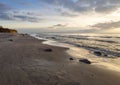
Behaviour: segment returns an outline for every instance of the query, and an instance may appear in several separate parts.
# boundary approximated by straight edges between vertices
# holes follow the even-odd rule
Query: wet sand
[[[71,62],[69,59],[71,56],[66,53],[65,51],[69,49],[67,48],[59,47],[42,44],[43,40],[39,40],[32,37],[28,35],[23,35],[25,36],[18,34],[19,35],[4,34],[0,34],[0,85],[120,85],[120,73],[108,70],[98,68],[91,64],[92,65],[85,64],[81,62],[77,62],[73,60]],[[48,48],[53,50],[50,52],[44,50],[48,49]]]

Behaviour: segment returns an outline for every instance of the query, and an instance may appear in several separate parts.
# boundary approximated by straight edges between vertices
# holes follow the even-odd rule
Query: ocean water
[[[67,47],[71,49],[68,52],[67,50],[68,54],[69,54],[73,56],[78,59],[81,58],[86,58],[92,61],[93,62],[95,62],[92,64],[96,64],[101,66],[104,67],[104,66],[110,69],[112,69],[116,70],[120,72],[120,34],[89,34],[91,33],[87,34],[81,34],[77,33],[79,34],[69,33],[42,33],[38,34],[34,34],[34,36],[38,38],[48,40],[43,44],[48,44],[53,45]]]

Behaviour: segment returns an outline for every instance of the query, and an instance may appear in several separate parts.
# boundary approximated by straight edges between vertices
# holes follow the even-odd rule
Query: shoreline
[[[1,43],[0,50],[0,70],[0,84],[5,85],[17,85],[15,84],[22,85],[119,85],[120,83],[119,78],[120,80],[120,74],[116,72],[102,69],[94,67],[93,65],[90,65],[79,62],[75,63],[74,61],[69,60],[69,59],[71,56],[66,53],[67,48],[62,47],[52,46],[43,44],[41,43],[45,40],[39,40],[35,38],[28,35],[20,35],[20,34],[12,36],[4,34],[1,34],[0,38],[0,45]],[[46,51],[46,49],[52,49],[52,51]],[[4,38],[2,37],[1,36],[4,36]]]
[[[34,34],[33,37],[36,37],[34,38],[45,40],[41,43],[48,45],[60,47],[64,47],[69,49],[65,51],[67,52],[66,53],[71,56],[76,60],[73,61],[78,62],[80,61],[78,60],[82,58],[85,59],[83,58],[90,60],[92,63],[92,65],[98,68],[112,71],[119,72],[120,72],[120,66],[116,64],[115,63],[115,62],[109,62],[112,60],[107,61],[109,60],[107,59],[106,58],[97,56],[91,53],[90,50],[85,49],[80,47],[76,47],[68,44],[67,43],[63,43],[56,41],[51,40],[38,37],[37,38]],[[90,58],[90,56],[95,56],[92,58]],[[116,60],[119,61],[117,59],[119,58],[115,59],[114,60],[114,61]],[[97,57],[96,58],[96,59],[93,58]],[[99,60],[96,60],[97,59]]]

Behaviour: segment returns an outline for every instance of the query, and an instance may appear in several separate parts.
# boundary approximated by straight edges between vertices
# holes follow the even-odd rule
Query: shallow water
[[[50,33],[52,34],[37,34],[38,37],[41,37],[45,39],[54,40],[62,43],[66,43],[70,45],[72,45],[76,47],[80,47],[84,48],[88,50],[94,51],[98,51],[103,52],[101,53],[108,55],[105,57],[113,57],[117,58],[115,57],[120,57],[120,35],[118,34],[54,34]]]
[[[43,43],[45,44],[54,45],[58,46],[67,47],[71,49],[67,51],[67,53],[75,57],[76,59],[76,61],[78,61],[77,59],[82,58],[86,58],[93,62],[93,66],[94,64],[102,67],[105,68],[105,67],[109,69],[119,71],[120,73],[120,57],[119,59],[120,55],[120,34],[58,34],[52,33],[48,33],[46,34],[35,34],[34,36],[40,39],[48,40],[47,41]],[[100,52],[101,52],[102,55],[98,56],[94,54],[95,51]]]

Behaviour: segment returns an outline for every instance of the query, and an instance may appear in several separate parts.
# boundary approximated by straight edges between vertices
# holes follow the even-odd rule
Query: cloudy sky
[[[66,30],[82,30],[93,32],[91,31],[98,32],[107,32],[120,33],[120,0],[0,0],[0,25],[4,26],[5,27],[21,29],[27,29],[27,28],[31,29],[35,28],[45,30],[59,30],[57,31]]]

